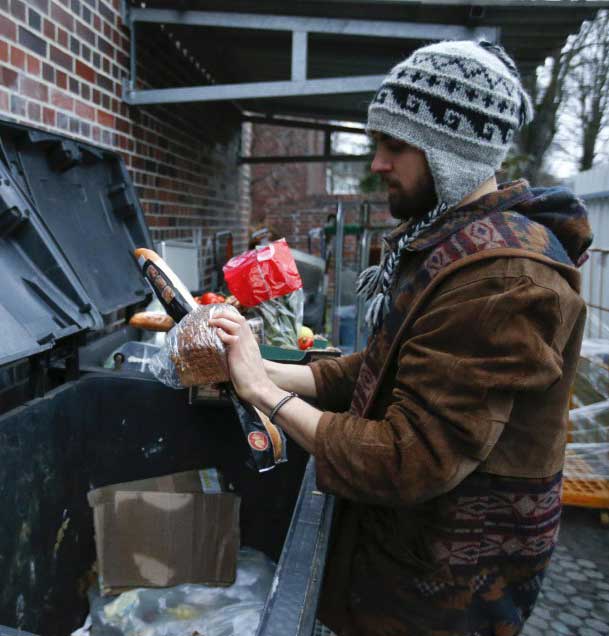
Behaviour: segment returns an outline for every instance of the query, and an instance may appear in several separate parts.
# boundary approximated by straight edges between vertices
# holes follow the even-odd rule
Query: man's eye
[[[387,148],[392,152],[396,153],[402,151],[406,146],[407,145],[402,142],[398,141],[387,141],[386,144]]]

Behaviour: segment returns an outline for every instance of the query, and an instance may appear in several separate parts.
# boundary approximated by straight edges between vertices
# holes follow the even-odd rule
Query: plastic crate
[[[609,509],[609,444],[569,444],[566,451],[564,473],[562,500],[565,505],[605,509]]]

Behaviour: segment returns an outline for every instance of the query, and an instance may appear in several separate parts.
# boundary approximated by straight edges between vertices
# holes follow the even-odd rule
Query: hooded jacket
[[[592,239],[583,204],[565,189],[533,190],[521,179],[452,212],[437,229],[419,238],[407,258],[403,258],[390,312],[364,352],[342,358],[315,362],[311,365],[323,414],[316,433],[315,452],[318,488],[339,497],[319,617],[337,633],[388,636],[511,636],[518,633],[533,607],[558,534],[562,470],[567,433],[569,392],[574,378],[585,321],[585,305],[579,293],[580,278],[577,270]]]

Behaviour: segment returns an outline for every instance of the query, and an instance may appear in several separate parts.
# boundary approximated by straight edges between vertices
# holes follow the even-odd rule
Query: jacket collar
[[[427,232],[415,240],[409,247],[409,251],[419,252],[433,247],[478,217],[487,215],[494,212],[498,212],[511,209],[515,206],[533,197],[529,184],[524,178],[515,181],[499,185],[498,190],[487,194],[466,205],[449,210],[443,215],[441,222],[437,227],[433,227]],[[410,220],[396,227],[386,238],[390,248],[395,249],[398,240],[408,229],[414,221]]]

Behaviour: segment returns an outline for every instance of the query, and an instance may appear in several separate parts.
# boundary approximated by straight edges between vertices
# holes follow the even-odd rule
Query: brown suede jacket
[[[395,294],[394,313],[363,353],[311,363],[322,414],[315,441],[318,488],[339,498],[322,601],[321,618],[339,634],[426,635],[517,634],[531,610],[556,538],[560,508],[560,480],[567,430],[569,391],[575,374],[585,319],[585,305],[579,294],[579,274],[564,252],[554,233],[532,219],[536,194],[522,180],[465,208],[462,222],[450,225],[401,263],[401,276]],[[585,221],[579,218],[580,235],[590,231]],[[448,262],[445,258],[460,245],[465,247]],[[470,247],[481,235],[487,243]],[[590,242],[579,235],[580,248]]]

